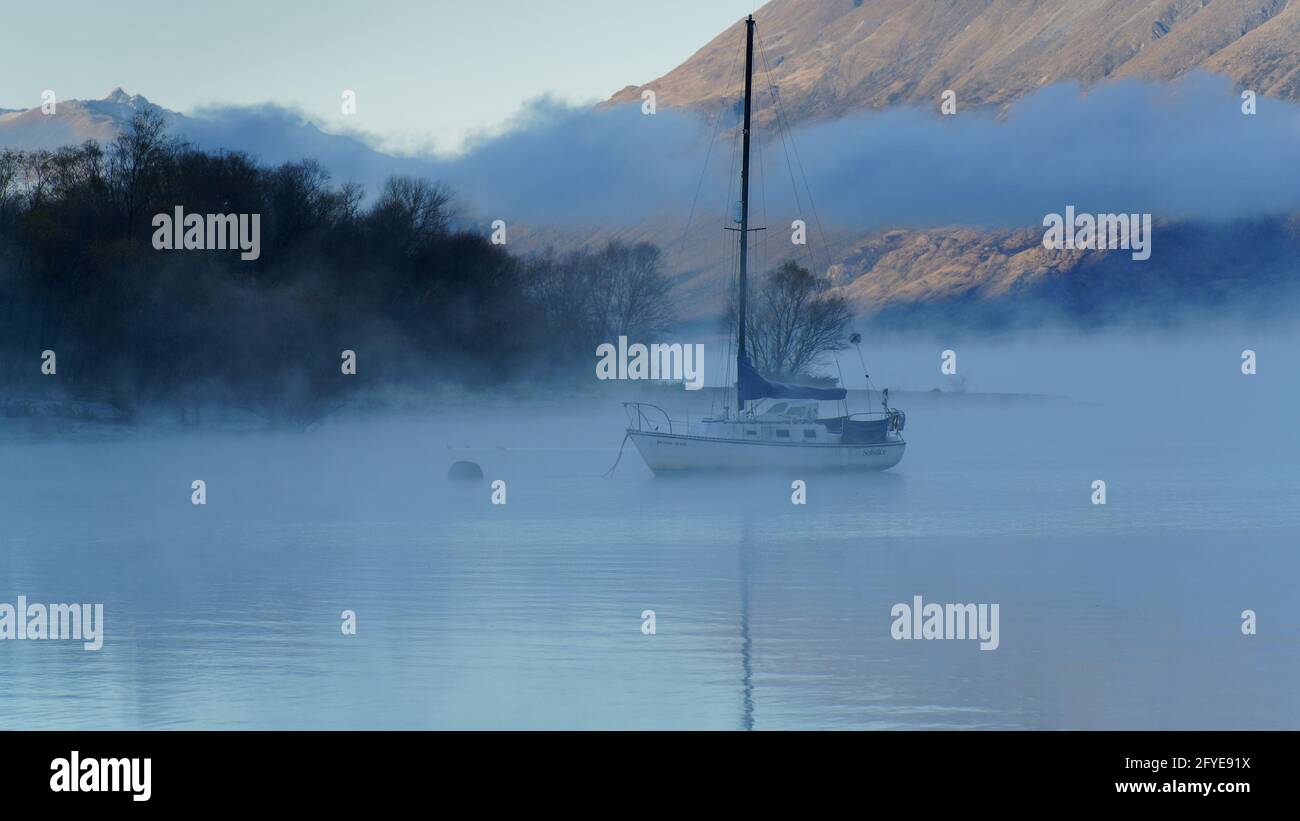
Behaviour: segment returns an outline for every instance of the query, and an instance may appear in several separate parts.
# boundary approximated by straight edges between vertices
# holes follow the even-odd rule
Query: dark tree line
[[[371,199],[355,184],[336,184],[313,159],[266,168],[242,152],[205,152],[168,136],[160,113],[142,111],[110,146],[91,142],[54,151],[0,152],[0,385],[11,391],[46,391],[51,383],[39,374],[41,350],[58,354],[58,388],[73,396],[107,400],[127,410],[154,404],[184,408],[220,403],[242,406],[277,421],[307,422],[346,400],[360,385],[492,384],[549,370],[579,378],[588,373],[596,345],[618,334],[656,333],[669,323],[669,287],[654,246],[611,244],[602,249],[521,260],[479,232],[458,228],[450,190],[428,180],[393,177]],[[180,205],[189,214],[261,214],[260,259],[244,262],[237,251],[154,250],[152,218]],[[343,378],[339,359],[343,350],[357,351],[357,376]]]

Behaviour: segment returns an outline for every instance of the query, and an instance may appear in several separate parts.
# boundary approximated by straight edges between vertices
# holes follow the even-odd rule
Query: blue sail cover
[[[758,373],[751,364],[747,354],[740,354],[737,361],[738,367],[738,389],[740,401],[745,401],[766,398],[835,400],[844,400],[848,392],[842,388],[822,388],[807,386],[790,385],[767,380]]]

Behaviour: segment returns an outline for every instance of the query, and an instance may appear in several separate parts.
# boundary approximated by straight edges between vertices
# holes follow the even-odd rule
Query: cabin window
[[[803,435],[805,439],[816,439],[817,435],[816,431],[812,429],[804,429]]]
[[[757,437],[758,433],[756,429],[745,429],[745,435],[751,437]]]
[[[779,429],[775,431],[776,438],[790,439],[790,432],[787,430]]]

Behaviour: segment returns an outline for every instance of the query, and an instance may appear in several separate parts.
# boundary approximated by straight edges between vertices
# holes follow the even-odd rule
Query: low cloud
[[[861,113],[796,129],[791,163],[806,207],[801,165],[823,223],[848,228],[958,224],[997,226],[1039,225],[1044,215],[1072,203],[1080,212],[1150,212],[1158,219],[1224,220],[1300,208],[1300,167],[1289,159],[1291,148],[1300,143],[1300,105],[1260,97],[1257,115],[1242,115],[1240,93],[1223,77],[1197,72],[1175,83],[1108,82],[1084,91],[1073,83],[1049,86],[1016,103],[1001,119],[989,111],[963,110],[954,117],[908,107]],[[472,210],[491,217],[537,224],[634,224],[665,213],[685,218],[699,189],[698,212],[714,214],[727,207],[724,191],[735,197],[734,131],[739,113],[729,107],[716,125],[722,137],[709,146],[715,122],[691,113],[667,109],[645,116],[637,104],[591,110],[542,99],[532,103],[500,134],[478,138],[457,156],[394,157],[373,150],[356,137],[322,133],[296,113],[273,107],[208,109],[187,125],[187,136],[203,145],[247,149],[269,162],[315,155],[340,179],[375,184],[390,172],[430,176],[446,181]],[[773,133],[758,133],[754,202],[782,215],[797,211],[785,151]]]
[[[806,129],[798,138],[811,186],[835,221],[849,224],[900,223],[957,223],[979,225],[1039,224],[1044,214],[1073,203],[1079,211],[1151,212],[1158,219],[1229,219],[1279,211],[1300,206],[1300,168],[1286,159],[1289,147],[1300,141],[1300,106],[1273,99],[1259,99],[1257,115],[1243,115],[1240,97],[1225,78],[1199,73],[1171,85],[1124,81],[1096,86],[1085,93],[1072,83],[1048,87],[1015,104],[1003,121],[982,112],[940,118],[928,111],[900,110],[862,115]]]

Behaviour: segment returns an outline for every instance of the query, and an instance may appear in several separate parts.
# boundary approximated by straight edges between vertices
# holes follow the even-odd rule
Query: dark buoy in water
[[[447,478],[452,481],[481,481],[483,478],[483,472],[481,468],[477,463],[469,461],[458,461],[451,464],[448,470]]]

